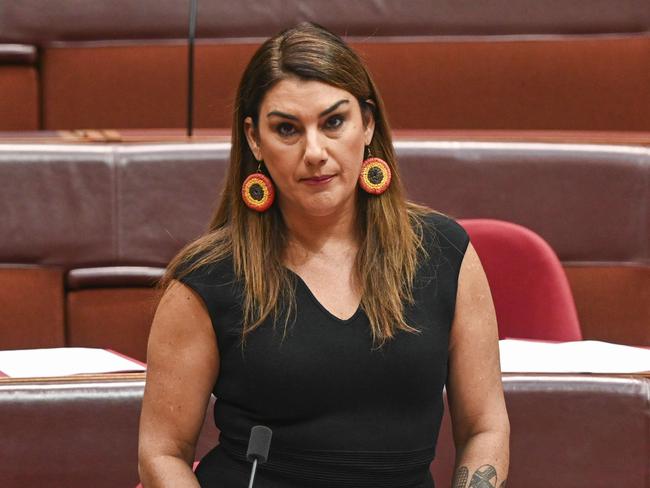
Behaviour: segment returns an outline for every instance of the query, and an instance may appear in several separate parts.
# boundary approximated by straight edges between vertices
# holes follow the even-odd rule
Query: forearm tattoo
[[[469,481],[469,486],[467,483],[469,476],[469,470],[466,466],[462,466],[457,469],[454,478],[452,488],[497,488],[497,484],[498,482],[496,469],[492,465],[486,464],[476,469]],[[503,480],[498,487],[501,488],[506,488],[506,480]]]

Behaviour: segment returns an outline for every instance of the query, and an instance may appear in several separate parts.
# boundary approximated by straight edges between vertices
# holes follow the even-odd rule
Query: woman
[[[446,383],[457,450],[457,468],[453,487],[504,487],[509,461],[509,429],[500,376],[496,322],[488,285],[478,258],[464,230],[450,218],[405,201],[381,98],[363,63],[341,39],[319,26],[303,23],[270,39],[259,48],[243,74],[235,104],[230,168],[221,201],[207,233],[181,251],[170,264],[162,283],[166,290],[154,318],[149,342],[147,379],[140,428],[140,471],[145,487],[246,486],[251,470],[245,456],[251,426],[263,424],[274,430],[268,462],[257,469],[256,487],[434,487],[429,471],[443,410],[442,389]],[[214,416],[221,433],[219,446],[206,455],[192,475],[195,446],[211,391],[217,396]]]

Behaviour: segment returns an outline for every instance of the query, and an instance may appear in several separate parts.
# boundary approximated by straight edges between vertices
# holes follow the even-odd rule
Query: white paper
[[[68,347],[64,348],[13,350],[0,351],[0,371],[11,378],[50,377],[82,374],[143,371],[146,369],[139,363],[104,349]]]
[[[592,340],[557,343],[521,340],[515,339],[506,339],[499,342],[502,372],[513,373],[597,373],[620,374],[643,373],[650,372],[650,349],[640,348]]]

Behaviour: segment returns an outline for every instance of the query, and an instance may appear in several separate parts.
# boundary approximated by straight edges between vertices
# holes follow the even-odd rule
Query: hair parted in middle
[[[386,192],[378,196],[370,195],[358,188],[357,226],[361,240],[354,268],[361,290],[361,307],[369,319],[374,344],[381,347],[400,330],[416,334],[421,332],[405,322],[404,305],[413,303],[412,287],[419,259],[426,253],[422,245],[422,217],[433,210],[407,201],[396,163],[390,131],[382,99],[363,61],[341,38],[322,27],[312,23],[305,22],[283,31],[263,43],[252,57],[243,74],[236,95],[232,123],[232,142],[228,174],[218,207],[205,234],[183,248],[169,264],[159,286],[164,289],[175,277],[185,275],[202,266],[232,256],[236,276],[243,280],[243,303],[242,346],[247,335],[271,316],[274,322],[283,315],[285,332],[295,308],[294,276],[282,264],[287,241],[287,230],[278,206],[274,205],[262,213],[248,210],[241,197],[241,186],[246,177],[259,166],[248,145],[244,130],[244,119],[251,117],[254,127],[258,127],[260,106],[266,93],[279,81],[289,78],[319,81],[349,92],[357,99],[365,123],[374,115],[375,125],[374,135],[369,148],[373,155],[386,161],[392,173],[392,181]]]

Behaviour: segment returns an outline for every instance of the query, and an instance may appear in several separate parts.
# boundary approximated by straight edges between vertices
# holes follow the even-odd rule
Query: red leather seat
[[[550,246],[538,235],[525,227],[505,221],[486,219],[467,219],[458,221],[467,231],[485,270],[490,286],[495,306],[499,330],[499,338],[520,338],[565,341],[581,340],[582,336],[575,305],[568,281],[558,258]]]

